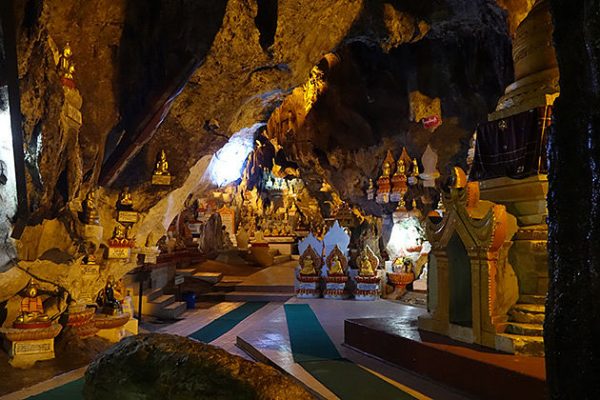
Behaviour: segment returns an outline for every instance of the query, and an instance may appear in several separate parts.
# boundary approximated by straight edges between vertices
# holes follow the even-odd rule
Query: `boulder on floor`
[[[281,374],[273,368],[260,363],[255,363],[229,353],[219,348],[183,337],[165,334],[142,334],[125,339],[102,354],[92,363],[86,372],[84,393],[86,400],[143,399],[266,399],[313,399],[312,395],[289,378]]]

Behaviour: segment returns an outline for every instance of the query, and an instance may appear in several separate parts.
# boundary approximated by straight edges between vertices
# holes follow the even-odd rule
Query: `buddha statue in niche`
[[[329,271],[329,275],[343,275],[344,273],[343,269],[342,264],[338,255],[336,254],[335,254],[332,259],[330,265]]]
[[[359,267],[359,275],[362,276],[374,276],[375,272],[372,264],[369,258],[368,254],[364,253],[360,260]]]
[[[397,165],[397,170],[391,180],[392,184],[392,195],[390,200],[394,202],[399,201],[402,196],[406,193],[407,189],[407,184],[406,167],[403,159],[399,159]]]
[[[160,151],[160,153],[157,161],[155,166],[154,175],[170,175],[169,170],[168,172],[169,166],[164,149]]]
[[[317,275],[316,269],[314,264],[314,260],[309,256],[310,257],[305,257],[302,261],[302,263],[300,273],[302,275]]]
[[[128,187],[125,187],[119,196],[119,200],[117,205],[117,209],[120,210],[131,210],[133,207],[133,203],[132,196],[130,192]]]

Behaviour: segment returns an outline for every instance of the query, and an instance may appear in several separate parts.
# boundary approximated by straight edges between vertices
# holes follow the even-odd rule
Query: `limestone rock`
[[[216,347],[179,336],[163,334],[142,334],[125,339],[105,352],[92,362],[86,373],[84,392],[85,400],[144,399],[177,399],[181,400],[218,399],[312,399],[313,397],[303,388],[271,367],[243,359]]]

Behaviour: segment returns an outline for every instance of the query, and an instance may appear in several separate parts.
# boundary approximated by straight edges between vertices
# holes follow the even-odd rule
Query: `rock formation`
[[[106,400],[131,398],[142,399],[172,398],[183,399],[309,399],[314,398],[305,389],[273,368],[260,363],[255,363],[229,353],[217,347],[175,335],[157,334],[144,334],[125,339],[94,360],[86,372],[85,380],[84,395],[87,400]]]
[[[375,216],[387,210],[365,201],[363,194],[369,177],[377,177],[378,162],[389,148],[406,148],[418,159],[429,143],[439,154],[442,174],[445,164],[462,164],[475,126],[492,109],[505,86],[513,79],[506,14],[493,0],[475,0],[468,7],[458,0],[409,2],[353,1],[153,1],[148,4],[122,0],[97,2],[14,0],[26,167],[28,215],[19,222],[26,226],[18,240],[10,239],[10,229],[3,228],[0,245],[9,255],[0,268],[1,299],[8,299],[22,289],[31,275],[74,300],[82,284],[78,269],[91,241],[101,266],[96,289],[100,291],[108,274],[118,278],[136,265],[137,247],[128,262],[101,259],[115,226],[114,209],[120,189],[129,186],[140,218],[130,232],[139,245],[154,246],[147,238],[160,239],[191,193],[198,193],[212,188],[205,172],[211,157],[236,131],[267,122],[266,136],[277,139],[284,155],[298,163],[308,190],[320,201],[339,205],[342,200]],[[100,227],[94,240],[87,233],[81,215],[86,195],[100,184],[96,198]],[[73,50],[74,86],[79,94],[66,90],[56,65],[67,42]],[[157,154],[164,148],[173,180],[171,187],[153,187],[150,182]],[[443,123],[432,134],[419,119],[428,112],[439,113]],[[80,122],[75,129],[65,123],[73,104],[80,108]]]

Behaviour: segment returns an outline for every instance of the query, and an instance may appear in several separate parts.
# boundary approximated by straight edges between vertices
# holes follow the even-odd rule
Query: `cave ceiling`
[[[334,54],[338,61],[327,74],[327,87],[294,135],[306,144],[299,153],[293,141],[281,142],[286,154],[296,156],[308,180],[326,180],[349,201],[358,203],[367,178],[377,178],[378,164],[389,147],[398,153],[404,145],[412,156],[419,158],[428,143],[440,153],[440,168],[463,161],[475,124],[484,120],[513,76],[510,37],[514,24],[530,6],[530,1],[450,0],[424,1],[241,1],[153,1],[98,0],[93,2],[17,0],[19,70],[24,133],[27,155],[29,205],[34,217],[54,218],[66,202],[81,198],[98,183],[124,150],[137,146],[110,184],[116,188],[128,186],[143,194],[144,207],[151,207],[161,194],[153,194],[148,182],[158,151],[165,149],[175,177],[174,188],[183,183],[198,159],[219,149],[234,132],[258,122],[267,122],[275,109],[282,106],[309,78],[311,69],[327,54]],[[77,85],[82,97],[82,127],[75,137],[61,134],[57,121],[63,94],[53,66],[53,48],[60,49],[68,42],[74,51]],[[440,102],[444,124],[432,133],[411,117],[410,93],[417,91]],[[149,122],[152,114],[161,117]]]

